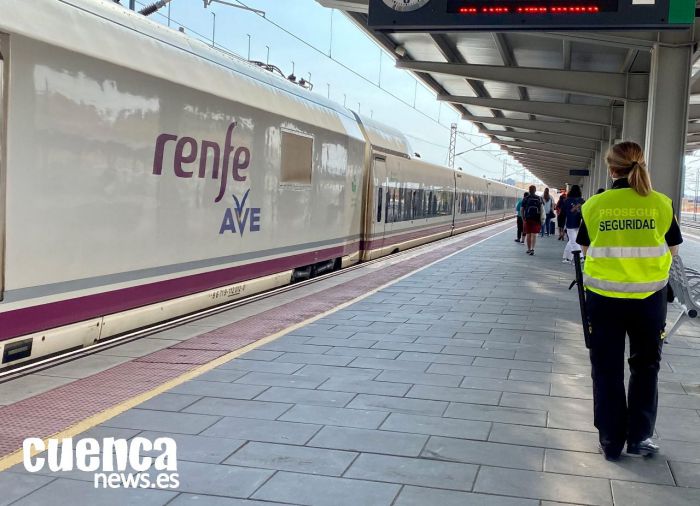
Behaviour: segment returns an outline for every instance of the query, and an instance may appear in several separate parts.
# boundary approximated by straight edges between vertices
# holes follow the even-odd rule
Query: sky
[[[250,46],[250,59],[277,65],[285,75],[292,74],[311,81],[314,86],[312,92],[321,94],[357,112],[389,125],[400,128],[408,138],[414,152],[430,162],[446,166],[451,122],[457,122],[459,133],[455,152],[470,151],[456,157],[455,166],[475,176],[501,180],[503,174],[516,181],[538,182],[494,143],[479,148],[490,140],[469,122],[463,121],[453,108],[436,100],[434,92],[421,84],[409,72],[394,68],[394,59],[384,51],[340,11],[324,8],[314,0],[225,0],[231,3],[265,11],[264,18],[252,12],[214,2],[205,9],[203,0],[172,0],[170,4],[170,26],[176,30],[182,25],[190,35],[214,44],[247,59]],[[168,6],[150,16],[153,20],[168,25]],[[137,0],[137,8],[152,3]]]

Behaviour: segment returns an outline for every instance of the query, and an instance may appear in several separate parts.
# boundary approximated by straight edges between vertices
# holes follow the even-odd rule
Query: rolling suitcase
[[[555,231],[555,224],[554,220],[553,220],[549,222],[549,233],[550,235],[554,235]]]

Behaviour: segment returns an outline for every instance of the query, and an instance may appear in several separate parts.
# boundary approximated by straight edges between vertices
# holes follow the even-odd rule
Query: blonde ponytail
[[[638,163],[634,161],[634,165],[628,175],[628,180],[631,188],[633,188],[639,195],[646,196],[650,194],[652,190],[652,188],[649,175],[646,169]]]
[[[616,178],[628,178],[629,185],[633,189],[640,195],[645,196],[649,195],[652,191],[652,187],[648,171],[647,171],[642,149],[639,145],[630,141],[614,144],[608,151],[606,155],[606,161],[612,176]]]

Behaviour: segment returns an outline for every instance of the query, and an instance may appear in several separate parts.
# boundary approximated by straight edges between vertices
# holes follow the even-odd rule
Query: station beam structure
[[[513,11],[490,12],[490,21],[477,12],[481,21],[452,24],[445,15],[447,6],[465,3],[457,0],[426,0],[403,2],[376,0],[316,0],[324,6],[340,9],[396,58],[396,67],[409,71],[435,91],[439,101],[446,103],[521,163],[550,187],[583,182],[587,193],[609,185],[605,155],[611,143],[631,139],[644,147],[654,186],[680,202],[684,153],[700,149],[700,73],[692,76],[690,70],[700,57],[700,51],[694,51],[700,31],[694,20],[695,3],[690,0],[655,0],[653,10],[672,14],[643,19],[638,0],[612,0],[608,14],[574,18],[560,25],[546,24],[560,16],[553,11],[543,18],[530,17],[518,26],[506,22],[515,19]],[[372,11],[380,3],[385,6],[400,4],[418,6],[412,19],[419,24],[401,23],[402,13],[392,17],[398,21],[384,26]],[[571,175],[570,169],[589,169],[589,176]],[[516,7],[523,2],[503,0],[501,6]],[[554,8],[556,0],[546,0],[542,4]],[[489,7],[496,4],[484,1],[478,6]],[[603,20],[601,27],[588,21]],[[599,0],[590,3],[602,6]]]

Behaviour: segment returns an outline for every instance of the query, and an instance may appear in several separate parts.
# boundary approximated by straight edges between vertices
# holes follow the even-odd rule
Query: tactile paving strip
[[[28,437],[45,438],[67,429],[83,420],[165,383],[201,365],[338,306],[399,277],[501,231],[506,226],[487,231],[376,270],[350,281],[307,296],[184,341],[173,346],[116,366],[88,377],[80,379],[35,396],[0,408],[0,458],[21,449],[22,441]]]
[[[201,365],[209,362],[227,353],[227,350],[214,350],[200,347],[198,348],[178,348],[172,347],[160,350],[135,360],[137,362],[162,363],[195,364]]]

